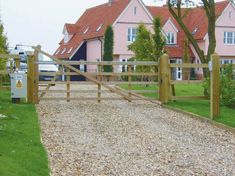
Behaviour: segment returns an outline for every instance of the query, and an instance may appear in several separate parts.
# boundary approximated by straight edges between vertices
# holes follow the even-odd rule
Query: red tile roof
[[[170,19],[174,25],[178,30],[177,37],[177,44],[175,45],[169,45],[165,46],[165,48],[170,57],[175,58],[183,57],[184,49],[184,42],[186,38],[186,37],[183,31],[176,21],[170,13],[168,9],[169,8],[165,6],[163,7],[158,7],[148,6],[149,10],[154,17],[158,17],[157,16],[161,18],[163,26],[164,26],[165,23]],[[193,53],[189,47],[190,57],[194,57]]]
[[[65,26],[69,32],[71,29],[73,34],[73,37],[69,42],[68,44],[64,44],[63,39],[60,43],[60,46],[54,54],[54,56],[58,57],[59,58],[69,58],[81,44],[84,40],[86,40],[94,38],[103,37],[104,35],[105,30],[108,25],[112,25],[122,12],[127,6],[129,4],[130,0],[113,0],[112,5],[108,3],[103,4],[86,10],[85,12],[80,18],[74,25],[68,25],[68,24]],[[67,51],[63,54],[60,53],[65,49],[68,50],[72,47],[73,47],[72,51],[68,54]],[[75,35],[73,30],[75,25],[77,28],[77,33],[76,31]],[[97,30],[100,25],[102,25],[101,29]],[[84,35],[84,33],[88,28],[88,30]]]
[[[127,6],[131,0],[113,0],[112,6],[107,3],[88,9],[85,12],[75,24],[65,24],[67,31],[73,36],[67,44],[65,44],[63,39],[60,43],[59,42],[60,46],[53,55],[59,58],[69,58],[83,42],[83,41],[94,38],[103,37],[105,30],[107,26],[113,24],[122,12]],[[153,16],[160,16],[162,20],[162,24],[165,24],[169,18],[170,18],[173,23],[179,31],[177,38],[177,45],[173,46],[166,46],[166,49],[171,57],[182,57],[183,53],[183,43],[186,37],[184,33],[173,17],[171,15],[167,7],[155,7],[149,6],[148,8],[150,12]],[[195,38],[198,40],[202,40],[207,33],[208,24],[205,12],[201,7],[189,10],[188,14],[184,21],[192,33],[197,27],[197,31],[195,34]],[[228,0],[220,2],[216,2],[216,13],[217,17],[219,17],[229,2]],[[100,30],[97,30],[100,25],[102,26]],[[190,51],[191,57],[193,57],[192,51]],[[62,55],[61,53],[66,49],[66,50]]]
[[[167,7],[163,6],[165,7],[148,7],[153,16],[160,16],[163,24],[170,18],[173,23],[179,31],[178,33],[178,37],[177,46],[166,46],[166,50],[167,50],[170,57],[182,57],[183,53],[183,45],[184,41],[186,38],[185,34],[182,30],[181,28],[172,16],[169,11]],[[202,6],[197,8],[193,8],[189,10],[187,16],[184,20],[185,23],[192,33],[196,28],[197,30],[194,37],[198,40],[203,40],[207,33],[208,25],[208,21],[204,10]],[[227,6],[229,2],[229,1],[225,0],[227,1],[217,2],[216,5],[215,9],[216,13],[216,16],[219,17]],[[190,51],[192,58],[193,54],[192,51]],[[183,11],[185,10],[187,9],[183,9]]]
[[[65,29],[66,28],[68,33],[72,34],[76,34],[74,33],[78,32],[79,28],[76,24],[70,24],[66,23],[65,25]]]

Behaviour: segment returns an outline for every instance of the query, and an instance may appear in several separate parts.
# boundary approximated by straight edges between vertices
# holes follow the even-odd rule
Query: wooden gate
[[[96,100],[99,102],[103,100],[125,100],[129,101],[138,100],[151,100],[138,94],[140,93],[144,94],[153,93],[157,95],[158,75],[155,71],[158,66],[157,62],[105,62],[103,61],[99,62],[77,61],[68,61],[60,60],[41,50],[40,47],[34,47],[35,51],[34,55],[29,57],[28,66],[28,72],[30,79],[29,83],[31,88],[29,91],[32,96],[28,98],[31,103],[39,103],[39,101],[48,100],[64,100],[68,102],[72,100]],[[40,72],[39,67],[40,64],[57,64],[60,69],[56,72]],[[71,86],[76,85],[92,85],[90,84],[96,85],[95,89],[89,90],[71,90]],[[142,85],[147,86],[152,85],[156,85],[156,90],[140,90],[132,90],[132,86],[137,86]],[[84,72],[80,70],[75,67],[77,65],[83,65],[88,67],[92,65],[95,70]],[[40,53],[52,59],[53,62],[38,61],[38,54]],[[71,76],[81,76],[85,77],[86,81],[71,81]],[[103,72],[103,65],[109,65],[113,67],[114,72]],[[82,94],[80,93],[92,94],[96,93],[96,96],[92,97],[85,96],[81,97],[77,97],[72,94]],[[49,76],[53,78],[49,81],[41,81],[39,76]],[[102,97],[102,94],[105,93],[113,93],[119,96]],[[56,90],[54,85],[64,85],[64,89]],[[137,70],[146,69],[150,72],[137,71]],[[46,96],[50,94],[50,93],[55,94],[52,96]],[[127,89],[122,89],[121,87],[125,87]],[[155,101],[158,96],[155,96]],[[65,79],[60,79],[63,77]]]

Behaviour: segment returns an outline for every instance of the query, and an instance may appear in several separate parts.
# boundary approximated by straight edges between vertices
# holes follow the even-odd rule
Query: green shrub
[[[220,79],[220,99],[221,105],[223,105],[231,108],[235,108],[235,80],[233,80],[233,70],[232,65],[227,65],[222,71]],[[203,87],[208,89],[210,93],[210,78],[208,78],[204,80]]]

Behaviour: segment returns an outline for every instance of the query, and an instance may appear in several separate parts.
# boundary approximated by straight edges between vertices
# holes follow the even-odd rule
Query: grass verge
[[[0,114],[7,116],[6,118],[0,118],[0,175],[5,176],[45,176],[49,175],[49,171],[47,155],[45,150],[40,140],[40,130],[39,126],[38,117],[34,105],[26,104],[12,104],[10,99],[10,95],[9,91],[0,91]]]
[[[184,110],[185,111],[200,115],[201,116],[208,118],[210,118],[210,101],[208,100],[180,100],[176,101],[172,101],[168,103],[169,106]],[[203,96],[203,88],[201,84],[181,84],[179,85],[175,85],[176,95],[177,96]],[[221,106],[221,113],[220,115],[215,121],[235,128],[235,109],[228,108],[224,106]],[[132,88],[134,90],[156,90],[159,88],[156,86],[150,86],[146,87],[145,85],[133,85]],[[157,94],[153,93],[149,93],[151,94],[142,94],[145,96],[153,98],[158,98]],[[128,85],[122,85],[122,88],[127,89]]]

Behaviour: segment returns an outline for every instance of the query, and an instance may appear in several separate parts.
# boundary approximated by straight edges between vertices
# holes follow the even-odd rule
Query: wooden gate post
[[[27,65],[27,101],[28,103],[32,103],[33,105],[34,101],[34,94],[33,96],[34,92],[34,65],[35,59],[34,55],[30,55],[28,56]]]
[[[160,75],[159,83],[159,99],[163,104],[168,103],[169,99],[170,91],[170,79],[169,81],[170,76],[169,61],[169,56],[166,54],[165,54],[160,58],[159,63],[159,77]]]
[[[70,80],[71,82],[70,74],[70,70],[68,67],[66,70],[67,75],[66,73],[66,82],[67,80],[66,90],[67,94],[66,92],[67,97],[66,95],[67,101],[68,102],[70,102]]]
[[[34,62],[34,95],[33,93],[34,97],[34,103],[37,104],[39,103],[39,95],[38,91],[39,93],[39,88],[38,84],[39,80],[39,72],[38,74],[39,70],[38,67],[38,63],[35,63],[35,62],[38,62],[39,51],[41,50],[41,46],[39,45],[35,48],[37,48],[34,52],[34,59],[35,57],[34,61],[36,61]]]
[[[215,54],[211,55],[211,63],[212,67],[211,74],[211,94],[210,98],[211,110],[211,119],[213,119],[219,116],[220,112],[220,58],[218,54]]]
[[[101,101],[101,84],[97,84],[98,87],[97,98],[98,103],[102,102]],[[102,68],[100,64],[98,62],[98,76],[97,77],[99,81],[102,81],[102,75],[101,77]]]
[[[128,84],[129,82],[128,87],[128,91],[129,91],[128,95],[130,100],[128,101],[131,102],[131,100],[132,96],[131,98],[132,94],[131,92],[132,90],[132,84],[131,86],[132,76],[131,75],[132,69],[131,65],[128,65]]]

